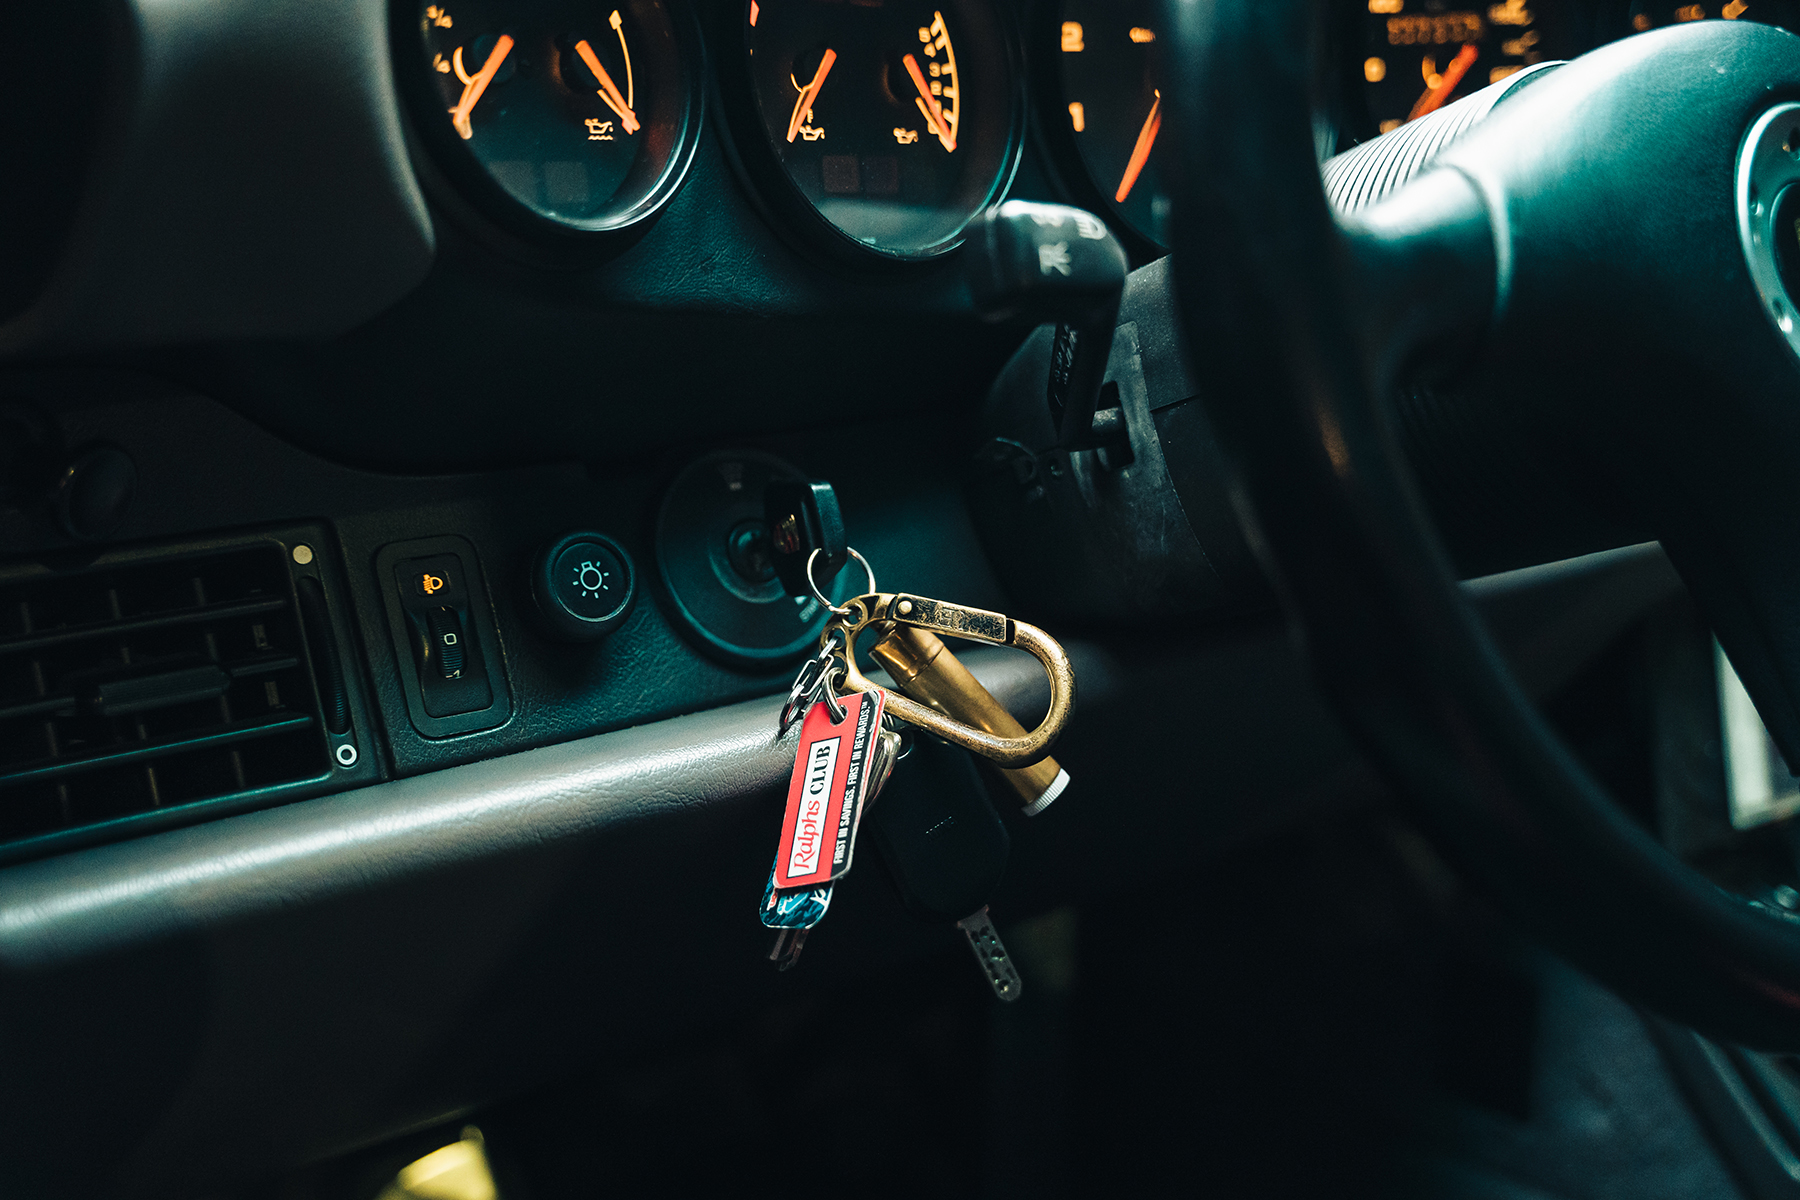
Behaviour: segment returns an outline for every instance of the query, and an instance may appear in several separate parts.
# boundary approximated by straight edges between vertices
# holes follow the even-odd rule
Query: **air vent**
[[[0,843],[322,776],[331,768],[282,548],[271,541],[199,557],[118,565],[63,575],[44,571],[0,581]]]

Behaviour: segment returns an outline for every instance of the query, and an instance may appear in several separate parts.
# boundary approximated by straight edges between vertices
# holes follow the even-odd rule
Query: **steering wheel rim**
[[[1615,804],[1536,711],[1462,593],[1379,397],[1435,355],[1469,363],[1469,346],[1515,315],[1523,234],[1547,227],[1520,216],[1521,199],[1485,170],[1474,138],[1364,218],[1350,221],[1331,212],[1313,152],[1308,61],[1293,48],[1321,44],[1319,7],[1299,0],[1172,0],[1166,65],[1179,155],[1174,247],[1176,290],[1207,413],[1226,455],[1240,516],[1302,638],[1320,685],[1450,863],[1541,940],[1627,997],[1712,1034],[1767,1048],[1800,1049],[1800,919],[1724,891],[1675,858]],[[1630,55],[1666,55],[1671,72],[1711,59],[1730,84],[1701,81],[1697,105],[1715,105],[1705,137],[1738,139],[1758,108],[1800,79],[1800,38],[1717,30],[1613,52],[1612,71]],[[1711,618],[1730,609],[1728,587],[1702,580],[1699,551],[1675,560]],[[1428,275],[1437,282],[1429,303],[1417,282]]]

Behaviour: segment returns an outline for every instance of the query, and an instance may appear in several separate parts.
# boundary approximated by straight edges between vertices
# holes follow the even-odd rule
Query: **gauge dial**
[[[904,0],[847,4],[837,0],[750,0],[744,12],[748,80],[764,144],[788,187],[833,230],[863,247],[893,258],[927,258],[954,247],[968,222],[998,196],[1010,178],[1018,153],[1018,100],[1009,41],[998,15],[982,0]]]
[[[1102,205],[1141,236],[1159,247],[1167,247],[1170,201],[1161,170],[1163,106],[1155,43],[1159,6],[1155,0],[1063,0],[1057,38],[1061,110],[1048,118],[1069,132],[1084,170]]]
[[[1504,0],[1483,6],[1455,9],[1438,0],[1366,0],[1365,34],[1360,58],[1351,69],[1361,80],[1372,132],[1386,133],[1537,62],[1570,57],[1574,51],[1563,0]]]
[[[1702,4],[1684,3],[1680,0],[1632,0],[1626,11],[1630,32],[1640,32],[1669,25],[1707,19],[1741,20],[1777,25],[1790,30],[1800,30],[1800,0],[1710,0]]]
[[[697,81],[689,69],[693,40],[667,0],[447,0],[418,8],[418,40],[429,85],[420,121],[448,171],[459,181],[471,185],[492,214],[570,231],[601,231],[621,228],[649,214],[673,193],[690,160],[699,125]]]

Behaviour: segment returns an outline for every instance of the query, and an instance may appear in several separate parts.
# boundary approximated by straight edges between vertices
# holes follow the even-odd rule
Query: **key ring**
[[[846,643],[842,628],[834,626],[828,630],[820,651],[802,667],[780,715],[778,737],[784,737],[791,726],[818,702],[826,703],[833,725],[842,723],[846,715],[831,686],[831,678],[835,671],[837,651]]]
[[[850,614],[851,608],[832,604],[822,593],[814,579],[813,570],[814,562],[823,549],[816,547],[809,554],[805,567],[805,576],[814,597],[829,611],[836,616],[843,617]],[[865,572],[868,584],[865,594],[874,594],[877,590],[876,580],[871,567],[865,558],[852,547],[846,547],[848,554],[860,564]]]
[[[840,628],[843,635],[844,689],[854,692],[884,692],[886,713],[1008,768],[1026,767],[1045,758],[1072,714],[1075,696],[1074,669],[1061,645],[1039,628],[999,614],[909,594],[868,594],[851,599],[821,637],[824,644]],[[897,624],[971,640],[1024,649],[1040,660],[1052,689],[1049,709],[1039,727],[1021,737],[1004,737],[961,723],[943,713],[866,679],[856,665],[856,639],[863,630],[874,624]]]

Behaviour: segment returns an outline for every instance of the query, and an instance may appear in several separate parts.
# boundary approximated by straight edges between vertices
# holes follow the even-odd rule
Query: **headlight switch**
[[[568,534],[540,551],[533,565],[530,586],[541,631],[555,640],[571,643],[595,642],[615,631],[630,616],[635,598],[635,571],[630,557],[619,543],[599,533],[584,532]]]
[[[462,678],[466,659],[466,650],[463,643],[466,636],[463,623],[455,609],[448,607],[438,607],[425,613],[425,637],[419,653],[422,669],[427,669],[435,657],[437,676],[445,680],[456,680]]]
[[[394,567],[395,585],[410,631],[424,712],[430,717],[441,718],[484,710],[492,704],[493,694],[480,650],[474,621],[470,619],[470,590],[465,566],[459,554],[443,554],[400,561]]]

